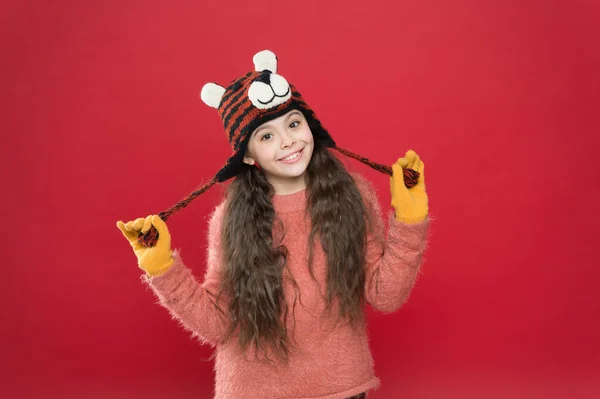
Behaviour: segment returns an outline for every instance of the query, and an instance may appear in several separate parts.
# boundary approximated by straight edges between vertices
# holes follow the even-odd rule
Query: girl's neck
[[[267,178],[275,190],[275,195],[281,196],[282,195],[289,195],[297,193],[306,189],[306,184],[305,179],[303,175],[296,178],[288,180],[282,181],[275,179],[271,179]]]

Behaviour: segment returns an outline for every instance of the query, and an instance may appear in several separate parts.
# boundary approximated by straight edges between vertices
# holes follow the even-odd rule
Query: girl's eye
[[[264,140],[266,136],[270,136],[271,134],[272,133],[267,133],[261,137],[261,141],[265,141]]]
[[[290,126],[292,128],[298,127],[300,123],[301,122],[295,121],[291,123]]]

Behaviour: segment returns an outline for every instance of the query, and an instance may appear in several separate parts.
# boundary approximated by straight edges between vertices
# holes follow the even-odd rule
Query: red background
[[[2,250],[3,268],[0,397],[209,398],[213,383],[211,351],[189,338],[141,284],[134,254],[114,223],[163,211],[216,173],[230,152],[218,115],[197,98],[202,85],[210,80],[223,84],[252,69],[252,54],[267,47],[278,55],[281,74],[298,87],[341,147],[389,165],[411,147],[424,158],[431,209],[436,218],[422,275],[407,305],[388,317],[371,312],[372,349],[382,386],[372,398],[600,398],[599,244],[600,169],[598,160],[600,117],[600,7],[597,1],[487,1],[467,0],[244,2],[175,1],[12,1],[0,5],[1,74]],[[182,248],[187,264],[201,277],[205,267],[207,215],[219,200],[220,190],[214,188],[169,220],[174,247]],[[390,210],[388,178],[353,160],[346,164],[373,180],[385,210]]]

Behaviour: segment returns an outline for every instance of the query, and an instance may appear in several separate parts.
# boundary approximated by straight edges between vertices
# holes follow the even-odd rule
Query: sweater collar
[[[294,211],[303,210],[306,208],[306,201],[307,189],[302,190],[291,194],[283,194],[285,195],[275,194],[272,199],[272,202],[276,212],[290,212]]]

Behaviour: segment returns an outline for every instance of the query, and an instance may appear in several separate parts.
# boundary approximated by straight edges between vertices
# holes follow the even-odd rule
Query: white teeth
[[[300,151],[286,158],[282,159],[282,161],[288,161],[296,158],[300,155]]]

